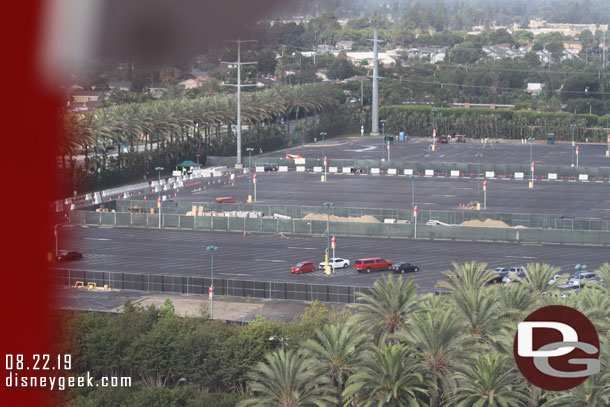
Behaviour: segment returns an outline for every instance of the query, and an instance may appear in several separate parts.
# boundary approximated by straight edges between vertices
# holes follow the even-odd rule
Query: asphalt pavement
[[[412,180],[405,176],[334,174],[329,174],[326,182],[321,182],[320,174],[290,172],[286,173],[268,172],[257,175],[256,203],[265,204],[320,206],[327,201],[331,201],[339,207],[398,209],[410,209],[413,200],[422,210],[460,210],[460,206],[475,200],[484,203],[483,179],[470,178],[420,177]],[[553,181],[545,180],[535,181],[533,189],[528,189],[528,180],[500,179],[487,179],[487,212],[554,214],[567,217],[610,219],[610,185],[606,183],[571,181]],[[245,203],[252,188],[246,175],[238,177],[234,184],[225,177],[222,181],[205,179],[191,187],[167,192],[173,201],[211,202],[220,197],[235,197],[237,203]],[[147,198],[156,200],[157,193],[150,193]]]
[[[530,145],[521,143],[521,140],[492,140],[486,145],[478,139],[460,143],[437,144],[434,152],[430,150],[431,138],[410,138],[409,141],[395,141],[390,147],[390,159],[394,161],[443,162],[477,163],[476,154],[483,154],[479,162],[483,164],[501,164],[530,165]],[[379,160],[388,157],[388,152],[381,136],[366,136],[364,137],[334,138],[294,147],[261,155],[256,157],[285,157],[286,153],[297,154],[307,159],[322,159],[325,154],[330,159],[360,159]],[[557,142],[551,146],[544,141],[534,141],[531,146],[532,160],[538,165],[553,165],[570,166],[573,162],[576,166],[576,152],[570,142]],[[610,158],[605,156],[608,147],[607,143],[579,143],[578,163],[579,167],[610,167]]]
[[[320,270],[301,275],[290,274],[290,267],[301,261],[313,261],[317,264],[323,260],[327,242],[326,236],[285,236],[262,234],[249,234],[244,238],[241,233],[127,228],[68,226],[60,228],[59,250],[79,250],[85,255],[81,261],[53,264],[53,267],[78,270],[189,276],[210,276],[210,257],[205,248],[211,244],[219,247],[214,259],[215,278],[247,280],[293,282],[307,282],[318,284],[369,286],[377,279],[389,272],[358,273],[353,267],[338,270],[331,276],[327,276]],[[423,293],[433,291],[436,282],[444,277],[442,272],[451,268],[452,262],[462,263],[475,260],[488,263],[490,268],[520,265],[530,262],[548,263],[562,268],[564,272],[571,272],[577,263],[586,263],[589,270],[594,270],[610,258],[607,247],[539,244],[524,244],[400,239],[388,238],[344,237],[338,236],[336,256],[348,259],[353,263],[356,258],[383,257],[394,262],[407,261],[418,265],[421,271],[411,274]]]

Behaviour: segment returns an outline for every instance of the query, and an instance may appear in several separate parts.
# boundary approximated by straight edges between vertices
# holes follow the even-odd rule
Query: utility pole
[[[248,42],[255,42],[258,40],[241,40],[239,39],[235,41],[226,41],[229,42],[233,42],[237,43],[237,55],[238,57],[236,62],[222,62],[220,63],[228,64],[237,65],[237,84],[223,84],[226,86],[233,86],[237,87],[237,121],[236,125],[237,129],[237,138],[236,142],[237,146],[236,168],[243,168],[242,158],[241,139],[241,88],[244,86],[257,86],[255,85],[241,85],[241,65],[257,64],[254,62],[241,62],[241,51],[240,47],[241,43]]]
[[[379,122],[379,108],[378,85],[378,79],[380,78],[378,75],[378,45],[379,41],[378,36],[378,30],[376,27],[374,30],[374,39],[368,41],[373,41],[374,44],[373,49],[373,73],[372,108],[372,126],[371,135],[379,135],[379,130],[378,126]]]

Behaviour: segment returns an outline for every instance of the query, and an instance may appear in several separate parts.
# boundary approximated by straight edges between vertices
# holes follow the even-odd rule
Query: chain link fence
[[[209,289],[212,283],[211,278],[203,277],[114,272],[61,269],[51,269],[51,276],[54,284],[65,286],[80,286],[87,287],[92,284],[98,288],[106,288],[114,290],[131,290],[148,292],[202,295],[209,295]],[[371,287],[281,282],[247,280],[225,279],[215,278],[214,283],[215,296],[284,300],[315,301],[338,303],[354,303],[359,302],[357,293],[371,294]]]

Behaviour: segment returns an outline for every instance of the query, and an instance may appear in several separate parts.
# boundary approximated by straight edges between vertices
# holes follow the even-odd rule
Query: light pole
[[[530,137],[527,139],[530,145],[530,166],[531,164],[530,179],[529,188],[533,190],[534,180],[534,171],[533,150],[533,141],[535,141],[535,137]]]
[[[607,137],[607,146],[606,157],[610,157],[610,132]],[[605,114],[607,126],[607,128],[609,128],[608,121],[610,117],[610,114]]]
[[[578,169],[579,165],[579,146],[577,145],[575,149],[576,159],[576,166]]]
[[[587,266],[583,264],[584,265],[577,264],[575,267],[575,268],[578,272],[578,292],[580,292],[581,286],[581,270],[584,271],[587,269]]]
[[[328,134],[325,132],[320,132],[319,134],[322,136],[323,140],[322,157],[326,156],[325,155],[325,136]]]
[[[320,132],[320,134],[323,138],[323,145],[322,154],[324,169],[324,175],[322,181],[322,182],[326,182],[327,174],[327,160],[325,154],[325,136],[328,134],[325,132]]]
[[[571,166],[573,169],[575,165],[574,162],[574,158],[575,150],[574,152],[575,146],[575,128],[578,126],[575,124],[571,124],[572,134],[572,161]]]
[[[380,120],[380,122],[382,126],[382,142],[381,157],[382,161],[383,159],[384,154],[383,152],[383,148],[385,144],[385,131],[384,131],[386,120]]]
[[[165,169],[162,167],[156,167],[155,170],[158,171],[158,190],[159,194],[158,195],[158,202],[159,228],[161,228],[161,194],[160,173]]]
[[[415,192],[414,186],[414,182],[417,177],[418,179],[418,175],[409,175],[410,180],[411,178],[412,190],[411,192],[412,202],[411,208],[413,212],[414,233],[414,238],[418,237],[417,236],[416,234],[417,226],[417,209],[415,205],[414,198],[414,190]]]
[[[58,226],[56,223],[54,227],[55,245],[55,256],[57,259],[58,253]]]
[[[210,319],[213,319],[214,287],[214,252],[219,250],[217,249],[220,249],[216,246],[208,246],[207,245],[206,250],[210,252],[211,256],[211,284],[209,289],[210,309]]]
[[[484,155],[480,153],[479,153],[474,156],[477,158],[477,202],[480,202],[480,158]]]
[[[436,130],[435,117],[436,109],[433,109],[431,110],[432,116],[433,134],[431,148],[431,149],[433,152],[435,148],[436,136]]]
[[[483,209],[486,210],[486,196],[487,186],[487,182],[485,179],[483,183],[484,200],[484,205]]]
[[[330,207],[334,205],[334,203],[332,202],[324,202],[324,206],[328,207],[327,208],[327,247],[325,257],[325,272],[328,276],[330,274],[329,265],[328,265],[330,246]]]
[[[248,174],[249,184],[249,188],[248,203],[252,203],[252,179],[251,160],[251,154],[254,149],[250,147],[246,148],[247,153],[248,151],[249,157],[249,169]]]

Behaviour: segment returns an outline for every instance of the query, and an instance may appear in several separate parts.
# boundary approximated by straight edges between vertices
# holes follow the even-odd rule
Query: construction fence
[[[133,273],[60,269],[51,269],[51,276],[53,283],[57,285],[88,288],[91,284],[96,288],[107,288],[113,290],[131,290],[149,292],[203,295],[208,296],[212,282],[211,278],[203,277]],[[282,300],[317,301],[336,303],[358,303],[358,293],[370,294],[370,287],[283,282],[225,279],[215,278],[214,283],[214,290],[216,298],[220,296],[250,298]]]
[[[564,216],[547,214],[511,213],[498,213],[483,211],[448,211],[419,209],[417,220],[418,225],[428,223],[431,219],[452,225],[457,225],[470,220],[482,220],[489,219],[501,221],[510,226],[521,226],[529,228],[556,229],[561,230],[610,231],[610,221],[598,219],[578,219],[568,218]],[[184,215],[191,210],[193,206],[203,207],[205,212],[228,212],[232,211],[251,212],[260,212],[266,215],[277,214],[297,219],[301,219],[308,214],[327,214],[329,208],[322,206],[248,204],[223,204],[212,202],[194,202],[176,201],[178,202],[164,202],[162,210],[164,214],[180,214]],[[386,219],[413,221],[412,210],[363,208],[349,208],[332,206],[329,211],[332,216],[351,217],[372,216],[382,222]],[[128,212],[129,208],[136,206],[145,210],[156,209],[156,202],[140,200],[118,200],[115,208],[119,212]]]
[[[588,245],[610,245],[610,231],[594,230],[562,230],[523,228],[506,228],[428,225],[418,223],[416,229],[414,224],[398,223],[394,224],[386,223],[344,222],[330,221],[330,234],[342,236],[386,237],[478,241],[491,241],[529,243],[554,243]],[[161,216],[161,228],[198,230],[217,230],[250,233],[325,235],[327,231],[327,221],[317,220],[250,218],[218,216],[190,216],[163,212]],[[159,228],[159,214],[110,212],[70,211],[70,222],[76,224],[155,228]]]
[[[530,173],[530,165],[502,164],[490,164],[439,162],[390,161],[343,159],[328,159],[328,167],[345,168],[354,168],[369,171],[374,168],[386,173],[388,169],[394,169],[401,174],[406,170],[412,170],[413,174],[425,174],[427,170],[432,170],[434,175],[450,176],[452,171],[458,171],[461,176],[474,176],[488,172],[492,172],[499,177],[514,177],[516,173],[522,173],[527,177]],[[608,181],[610,177],[610,167],[579,167],[547,165],[535,165],[535,179],[549,179],[548,174],[555,174],[558,179],[579,179],[580,174],[587,175],[589,180],[593,181],[598,180]],[[292,170],[298,166],[302,166],[312,171],[314,167],[323,165],[323,159],[304,159],[304,164],[296,164],[294,159],[264,157],[252,159],[252,166],[261,166],[268,164],[279,166],[285,166]],[[209,165],[225,165],[232,168],[235,163],[235,157],[208,157]]]

